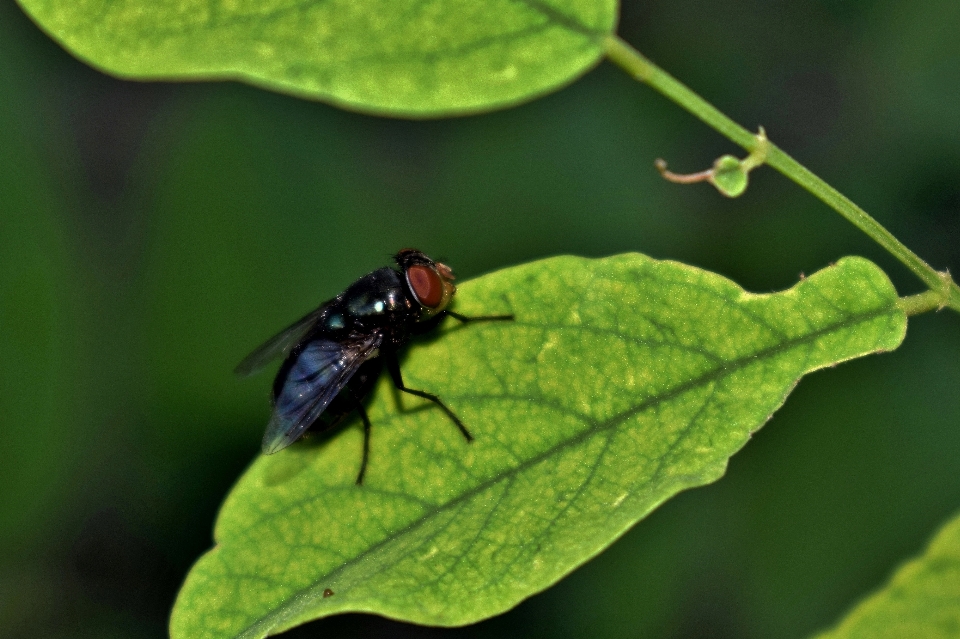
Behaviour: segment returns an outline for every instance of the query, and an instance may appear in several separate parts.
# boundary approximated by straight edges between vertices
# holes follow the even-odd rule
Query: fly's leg
[[[356,480],[356,485],[362,485],[368,461],[369,451],[369,445],[371,429],[371,423],[367,414],[360,401],[356,401],[356,409],[360,416],[364,426],[364,437],[363,444],[362,459],[359,473]]]
[[[461,421],[437,396],[427,392],[406,387],[403,381],[398,361],[395,354],[391,353],[384,357],[384,362],[397,389],[403,392],[417,396],[431,401],[444,411],[449,418],[454,422],[468,442],[472,441],[473,437]]]
[[[462,324],[466,325],[470,323],[489,321],[511,321],[515,319],[514,314],[482,316],[467,316],[448,310],[444,310],[427,320],[418,322],[412,329],[412,333],[417,335],[428,333],[436,328],[442,321],[445,317],[450,316],[457,320]]]
[[[356,481],[356,485],[362,485],[368,461],[369,453],[369,444],[371,429],[371,423],[367,414],[362,404],[360,397],[347,386],[341,392],[351,400],[354,408],[358,413],[362,421],[364,428],[364,434],[361,465]],[[337,423],[349,413],[343,413],[331,427]]]
[[[505,315],[477,316],[471,317],[462,315],[453,311],[445,310],[443,313],[452,317],[464,324],[481,321],[511,321],[515,319],[513,314]]]
[[[336,402],[344,402],[336,407],[336,412],[340,415],[337,421],[344,418],[355,410],[360,416],[364,429],[364,434],[361,465],[355,484],[362,486],[368,464],[371,433],[372,429],[371,422],[362,402],[366,398],[379,377],[382,369],[380,358],[365,361],[354,376],[341,391],[327,410],[331,411]]]

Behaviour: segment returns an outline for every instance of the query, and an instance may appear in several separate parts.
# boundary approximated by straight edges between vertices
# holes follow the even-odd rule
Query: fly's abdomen
[[[360,340],[340,341],[325,339],[316,339],[309,342],[293,357],[274,400],[274,410],[262,443],[263,451],[268,454],[278,451],[296,441],[320,416],[361,365],[377,350],[381,340],[380,335],[370,335]]]
[[[300,353],[287,375],[280,392],[276,399],[276,408],[280,413],[290,414],[303,410],[307,404],[317,400],[317,390],[334,381],[346,368],[341,356],[341,351],[336,342],[314,341],[306,346]]]

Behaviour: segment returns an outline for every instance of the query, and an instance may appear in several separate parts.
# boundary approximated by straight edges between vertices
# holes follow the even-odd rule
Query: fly
[[[403,249],[393,257],[399,269],[384,266],[360,278],[341,293],[261,345],[236,367],[235,372],[243,377],[252,374],[277,357],[285,357],[274,381],[272,391],[272,414],[262,441],[263,454],[272,454],[294,443],[309,429],[321,432],[333,428],[352,412],[357,411],[365,427],[361,466],[355,483],[362,484],[368,460],[371,424],[362,403],[374,387],[385,365],[397,390],[423,398],[437,405],[457,427],[468,442],[474,439],[464,424],[435,394],[407,387],[403,381],[396,353],[413,337],[432,330],[448,315],[462,322],[513,320],[513,315],[467,317],[446,309],[456,291],[451,268],[414,249]]]

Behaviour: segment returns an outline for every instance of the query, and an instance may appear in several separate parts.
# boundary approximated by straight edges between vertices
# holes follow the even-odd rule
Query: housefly
[[[235,372],[243,377],[252,374],[277,357],[285,356],[272,387],[272,413],[262,443],[263,454],[272,454],[292,444],[308,430],[323,431],[333,428],[355,410],[365,426],[362,459],[356,483],[362,484],[368,460],[371,424],[362,402],[374,387],[384,365],[398,390],[430,401],[442,410],[469,442],[473,437],[460,419],[435,394],[407,387],[403,381],[396,353],[414,336],[432,330],[448,315],[462,322],[513,320],[513,315],[467,317],[447,309],[455,290],[451,268],[414,249],[403,249],[393,257],[399,269],[384,266],[360,278],[341,293],[261,345],[236,367]]]

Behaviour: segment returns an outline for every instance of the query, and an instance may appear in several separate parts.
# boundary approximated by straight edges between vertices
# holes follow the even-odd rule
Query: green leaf
[[[357,421],[320,443],[296,445],[278,454],[256,460],[225,501],[214,532],[217,546],[198,561],[183,586],[171,619],[172,637],[261,637],[325,615],[347,611],[367,611],[424,624],[461,625],[495,615],[552,584],[602,550],[660,504],[679,491],[711,482],[723,475],[728,460],[777,409],[803,374],[847,359],[899,346],[907,322],[886,274],[863,258],[846,258],[782,293],[752,295],[720,276],[685,265],[631,254],[599,260],[559,257],[504,270],[461,285],[456,310],[469,315],[514,312],[517,321],[460,326],[448,320],[438,338],[412,345],[402,366],[407,386],[438,393],[470,428],[476,440],[468,445],[440,410],[398,397],[383,378],[368,409],[374,427],[365,485],[355,486],[363,439]]]
[[[618,7],[616,0],[328,0],[323,2],[178,0],[18,0],[40,26],[77,57],[107,72],[134,79],[237,79],[282,92],[328,101],[345,107],[375,113],[425,117],[483,111],[520,103],[569,83],[597,63],[604,54],[603,38],[614,31]]]
[[[835,629],[820,635],[816,639],[901,639],[955,639],[960,637],[960,515],[957,515],[941,529],[923,555],[903,565],[884,588],[857,605]]]

